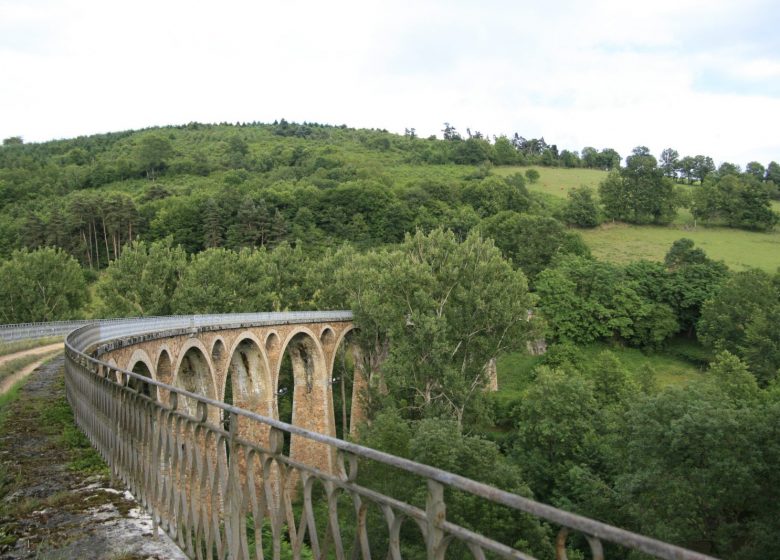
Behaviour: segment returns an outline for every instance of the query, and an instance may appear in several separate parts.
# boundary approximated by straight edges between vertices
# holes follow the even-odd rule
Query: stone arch
[[[329,365],[318,336],[305,326],[291,330],[280,350],[281,358],[277,364],[275,375],[275,386],[278,386],[279,375],[284,356],[289,353],[292,364],[293,381],[292,424],[301,428],[335,437],[335,425]],[[328,446],[292,435],[290,443],[290,457],[328,472],[332,472],[335,459],[333,450]]]
[[[330,326],[324,326],[321,330],[319,339],[324,349],[330,346],[336,341],[336,336],[334,330]]]
[[[267,356],[264,350],[264,343],[251,332],[244,332],[237,336],[235,342],[227,355],[229,359],[227,371],[223,385],[221,395],[224,401],[228,390],[228,380],[232,385],[232,404],[239,407],[267,416],[272,415],[275,390]]]
[[[349,325],[340,332],[333,346],[330,356],[330,370],[333,377],[334,411],[341,426],[340,437],[345,438],[348,433],[354,437],[357,433],[357,426],[366,419],[365,395],[368,388],[368,377],[364,369],[362,361],[362,353],[353,338],[357,330],[353,325]],[[344,370],[351,367],[350,373]]]
[[[110,370],[114,371],[114,381],[121,384],[122,382],[122,374],[118,371],[118,367],[117,363],[114,358],[110,358],[106,363],[110,366]],[[110,371],[106,375],[110,375]]]
[[[211,353],[210,353],[212,361],[214,365],[218,364],[225,356],[225,343],[222,337],[216,337],[212,345]]]
[[[144,349],[136,348],[127,362],[126,368],[125,369],[129,371],[135,371],[137,364],[141,363],[145,365],[150,377],[153,379],[157,380],[156,369],[155,365],[149,355]]]
[[[208,353],[200,341],[193,339],[183,346],[180,352],[175,370],[173,385],[177,387],[216,400],[216,389],[214,380],[213,369]],[[183,398],[180,407],[191,416],[195,416],[198,410],[195,399]],[[209,407],[209,419],[216,422],[216,409]]]
[[[170,349],[165,345],[159,349],[159,351],[155,368],[157,380],[161,382],[169,385],[173,383],[173,370]],[[158,388],[158,399],[163,403],[167,405],[169,402],[169,391],[166,389]]]
[[[127,370],[151,379],[155,379],[155,369],[147,352],[142,349],[135,349],[129,360],[126,369]],[[131,378],[128,381],[128,386],[132,389],[136,390],[140,393],[156,400],[157,394],[156,386]]]
[[[157,380],[163,383],[170,384],[173,382],[173,370],[170,350],[168,349],[166,344],[166,346],[160,348],[156,362],[156,366],[155,371]]]
[[[281,345],[281,339],[278,333],[274,330],[271,330],[266,334],[263,347],[267,353],[275,352],[279,350]]]

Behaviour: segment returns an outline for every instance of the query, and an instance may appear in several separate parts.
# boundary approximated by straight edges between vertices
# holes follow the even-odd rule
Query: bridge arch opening
[[[223,402],[252,411],[265,416],[274,416],[275,410],[273,405],[275,398],[266,357],[261,348],[260,343],[252,338],[244,338],[236,344],[231,354],[225,377],[223,392]]]
[[[172,380],[172,363],[169,352],[167,350],[163,349],[158,357],[156,371],[158,380],[163,383],[170,384]]]
[[[277,417],[281,420],[302,428],[332,436],[336,436],[330,369],[318,337],[307,330],[300,330],[289,335],[282,351],[282,357],[277,375]],[[332,450],[325,446],[298,436],[292,436],[285,444],[292,458],[327,471],[332,471],[334,459]]]
[[[220,339],[216,339],[213,344],[211,353],[212,363],[216,364],[224,357],[225,351],[225,346],[224,342]]]
[[[194,346],[187,349],[181,360],[175,377],[174,386],[215,400],[215,395],[212,371],[206,356],[200,348]],[[190,416],[195,416],[197,412],[197,401],[191,398],[184,398],[181,406]]]
[[[130,378],[128,381],[128,387],[154,400],[158,399],[157,396],[156,386],[144,382],[134,378]],[[152,374],[148,365],[143,360],[139,360],[129,369],[134,373],[141,375],[152,380]]]
[[[341,336],[333,353],[333,361],[331,369],[331,378],[336,434],[341,439],[346,439],[348,435],[354,435],[358,424],[366,417],[363,413],[367,387],[361,380],[360,358],[355,331],[351,329]]]

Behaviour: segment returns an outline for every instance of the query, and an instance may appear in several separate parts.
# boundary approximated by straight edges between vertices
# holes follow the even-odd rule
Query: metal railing
[[[86,352],[122,330],[92,325],[79,328],[66,338],[66,389],[77,423],[109,465],[113,476],[123,481],[154,519],[191,558],[306,558],[388,558],[396,560],[411,551],[431,559],[471,557],[480,560],[487,558],[532,559],[528,553],[448,520],[446,498],[456,492],[489,504],[505,506],[509,513],[523,512],[559,529],[555,545],[557,559],[565,560],[569,532],[583,536],[594,559],[604,559],[604,544],[612,544],[667,560],[703,560],[712,558],[574,514],[445,471],[268,418],[101,362]],[[416,481],[424,499],[415,505],[384,494],[364,483],[360,473],[377,466]],[[288,438],[302,438],[314,445],[327,446],[336,456],[336,473],[332,474],[293,460],[285,450]],[[199,328],[248,323],[246,317],[220,316],[216,323],[196,319]],[[279,314],[258,320],[286,322],[316,318]],[[123,336],[152,331],[140,319]],[[193,318],[170,318],[156,326],[186,325]],[[411,531],[418,537],[418,549],[410,548],[407,540]],[[319,314],[318,318],[341,317],[347,314]],[[185,400],[197,406],[181,406]]]

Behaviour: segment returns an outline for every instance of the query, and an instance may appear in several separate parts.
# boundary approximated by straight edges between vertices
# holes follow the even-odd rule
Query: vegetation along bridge
[[[596,560],[604,557],[605,550],[638,550],[656,558],[694,560],[708,557],[573,514],[444,471],[336,438],[333,386],[334,361],[340,347],[359,352],[349,341],[353,325],[351,312],[306,312],[177,317],[115,321],[80,326],[66,337],[66,388],[77,422],[112,469],[112,475],[122,480],[162,527],[192,558],[406,558],[408,538],[416,538],[428,558],[532,558],[522,550],[523,534],[513,543],[501,543],[447,519],[447,502],[453,499],[468,500],[539,518],[559,530],[556,542],[557,558],[565,559],[568,545],[586,546]],[[420,503],[407,503],[376,491],[360,474],[382,472],[418,483]],[[282,363],[292,372],[292,422],[279,421]],[[360,417],[360,391],[367,381],[356,354],[351,418],[353,426]]]

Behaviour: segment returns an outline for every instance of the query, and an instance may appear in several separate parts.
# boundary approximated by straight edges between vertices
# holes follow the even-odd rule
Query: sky
[[[0,0],[0,137],[21,136],[28,142],[190,122],[270,122],[281,119],[385,129],[399,133],[414,127],[420,136],[440,135],[445,121],[465,135],[467,127],[491,135],[541,137],[563,149],[615,147],[625,157],[634,146],[645,145],[656,155],[669,146],[684,155],[705,154],[719,162],[780,161],[780,4],[775,0],[666,0],[638,3],[621,0],[560,1],[417,1],[191,0]]]

